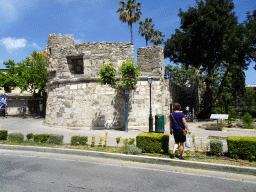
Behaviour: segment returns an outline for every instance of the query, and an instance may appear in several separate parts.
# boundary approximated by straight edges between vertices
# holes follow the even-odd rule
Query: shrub
[[[19,142],[20,143],[24,141],[24,135],[21,133],[11,133],[9,134],[8,135],[8,140],[11,142]]]
[[[94,147],[95,145],[95,136],[92,136],[91,147]]]
[[[237,122],[236,126],[237,125],[239,127],[243,127],[243,123],[241,122]]]
[[[252,126],[253,120],[252,115],[250,113],[246,112],[242,117],[243,122],[247,125],[242,126],[244,127],[243,128],[251,129],[254,127]]]
[[[87,145],[86,144],[88,141],[88,137],[86,136],[81,136],[80,139],[79,144],[83,145]]]
[[[133,154],[134,155],[143,153],[142,152],[142,150],[135,146],[131,145],[127,147],[127,151],[125,151],[129,154]]]
[[[211,140],[210,143],[210,151],[212,155],[215,155],[220,156],[223,152],[223,145],[222,141],[218,140]]]
[[[129,138],[128,145],[134,145],[135,139],[133,138]]]
[[[228,127],[232,127],[232,123],[230,119],[227,120],[227,125]]]
[[[0,130],[0,140],[7,140],[8,132],[7,130]]]
[[[117,145],[120,143],[121,139],[121,137],[117,137],[116,139],[115,137]]]
[[[33,138],[34,134],[32,133],[30,133],[26,135],[27,140],[29,140]]]
[[[108,132],[105,132],[105,138],[104,143],[104,147],[107,147],[107,138]]]
[[[256,154],[256,137],[245,137],[233,136],[229,136],[227,137],[228,153],[231,158],[239,159],[238,158],[251,160],[255,160]]]
[[[49,137],[49,144],[53,144],[62,145],[63,143],[63,138],[64,136],[63,135],[59,135],[51,134]]]
[[[136,138],[136,146],[142,150],[142,152],[155,153],[162,153],[160,152],[168,153],[169,145],[169,136],[168,134],[158,133],[140,133]]]
[[[72,136],[71,139],[71,145],[79,145],[80,140],[80,136]]]
[[[35,134],[37,135],[33,135],[35,136],[33,137],[35,142],[46,143],[48,141],[50,134]]]
[[[100,136],[99,137],[99,146],[102,147],[102,143],[104,139],[104,137]]]
[[[127,150],[128,146],[128,139],[126,138],[127,139],[123,139],[123,145],[125,152]]]

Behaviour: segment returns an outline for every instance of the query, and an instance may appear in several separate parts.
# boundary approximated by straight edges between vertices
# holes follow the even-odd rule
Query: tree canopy
[[[140,20],[142,14],[141,9],[138,8],[141,6],[141,3],[136,3],[136,0],[128,0],[128,1],[126,4],[124,1],[120,1],[119,4],[121,7],[115,12],[120,14],[119,19],[122,21],[120,22],[128,23],[129,28],[130,26],[131,34],[131,42],[133,45],[133,36],[132,27],[133,23],[135,23]]]
[[[144,22],[142,21],[139,22],[140,25],[139,30],[139,34],[140,32],[141,36],[145,36],[146,44],[146,46],[148,46],[148,42],[151,38],[154,32],[154,26],[156,25],[152,24],[152,18],[146,18]]]
[[[116,77],[116,71],[113,66],[113,63],[106,63],[104,62],[102,67],[101,67],[100,71],[96,73],[96,74],[100,76],[100,83],[103,85],[107,85],[111,87],[116,88],[117,91],[122,92],[127,88],[130,88],[134,86],[139,80],[139,78],[138,78],[141,74],[140,70],[136,67],[134,60],[126,60],[128,61],[123,61],[122,65],[119,72],[118,73],[122,76],[119,78]]]
[[[164,35],[163,35],[161,31],[157,30],[155,31],[153,31],[152,37],[150,42],[154,44],[154,45],[158,45],[163,43],[164,39],[162,38],[166,36]]]
[[[249,50],[248,48],[252,45],[253,38],[249,40],[245,38],[246,34],[246,27],[242,24],[238,24],[237,18],[234,11],[233,13],[234,3],[230,0],[196,0],[197,6],[195,7],[189,7],[188,11],[184,12],[180,9],[178,14],[181,19],[181,23],[180,30],[176,28],[176,32],[165,43],[165,51],[164,49],[165,58],[168,58],[175,63],[183,63],[186,67],[191,66],[198,68],[204,73],[206,74],[205,83],[206,88],[202,97],[203,101],[201,111],[198,118],[209,118],[215,107],[218,103],[221,97],[228,74],[232,71],[233,66],[237,66],[238,69],[242,70],[246,70],[251,61],[248,56]],[[216,94],[214,96],[214,73],[221,74],[217,88]]]
[[[40,94],[45,94],[45,92],[47,88],[46,83],[48,79],[47,69],[46,68],[47,64],[47,60],[45,56],[34,51],[32,55],[33,59],[29,59],[29,57],[28,57],[23,61],[16,64],[11,60],[10,59],[6,62],[3,62],[9,70],[5,73],[0,72],[0,87],[4,87],[5,90],[11,89],[17,87],[21,88],[21,92],[25,91],[29,91],[31,93],[35,96],[43,96]]]

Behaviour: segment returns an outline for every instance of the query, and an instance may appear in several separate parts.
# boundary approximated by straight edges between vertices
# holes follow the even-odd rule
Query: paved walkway
[[[130,127],[128,132],[111,129],[106,129],[82,127],[67,127],[46,125],[43,118],[28,118],[24,119],[20,117],[8,117],[6,118],[0,118],[0,130],[8,130],[8,133],[21,133],[25,135],[29,133],[39,134],[44,133],[55,134],[59,134],[64,135],[64,143],[70,143],[71,137],[72,135],[88,136],[88,142],[90,145],[92,136],[96,136],[96,143],[97,145],[100,136],[105,136],[105,132],[108,132],[108,146],[115,146],[116,142],[115,137],[128,138],[135,138],[140,133],[144,132],[148,132],[148,127]],[[222,137],[233,136],[251,136],[256,137],[256,131],[223,131],[205,130],[197,127],[202,123],[198,122],[196,123],[188,123],[192,133],[192,135],[195,135],[196,143],[200,151],[200,138],[203,137],[203,145],[210,141],[207,136],[218,136]],[[173,136],[170,136],[170,149],[173,149],[174,140]],[[223,150],[227,152],[227,144],[225,140],[221,140],[223,141]],[[169,124],[166,124],[165,129],[165,133],[169,134]],[[189,149],[193,151],[193,147],[191,144],[191,148],[185,148],[185,150]]]

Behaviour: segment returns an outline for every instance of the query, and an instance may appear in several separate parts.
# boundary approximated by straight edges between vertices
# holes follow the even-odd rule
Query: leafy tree
[[[151,43],[155,44],[153,45],[158,45],[163,43],[164,39],[162,38],[166,36],[164,35],[163,35],[161,31],[157,30],[155,31],[154,31],[151,39]]]
[[[138,8],[141,6],[141,3],[136,3],[136,0],[128,0],[128,1],[126,4],[124,1],[120,1],[119,4],[122,7],[118,9],[116,13],[120,13],[119,20],[120,18],[121,22],[127,23],[131,30],[131,42],[133,45],[133,36],[132,27],[133,23],[134,23],[140,20],[142,14],[141,9]]]
[[[168,64],[165,68],[165,78],[170,80],[170,81],[174,83],[183,86],[187,86],[185,85],[189,84],[192,86],[197,86],[199,82],[199,86],[202,88],[204,87],[203,83],[205,76],[204,74],[200,73],[200,69],[196,69],[195,67],[189,67],[186,69],[185,65],[180,64],[182,65],[179,67]]]
[[[41,94],[46,94],[46,92],[45,92],[47,88],[46,83],[48,79],[48,76],[46,68],[47,64],[47,60],[45,56],[38,54],[35,50],[32,55],[33,59],[31,61],[28,56],[25,61],[20,62],[16,64],[11,60],[10,59],[6,62],[3,62],[9,70],[5,74],[1,72],[0,75],[0,87],[4,87],[5,90],[17,87],[21,88],[21,92],[26,91],[28,91],[34,95],[32,96],[41,96]]]
[[[172,37],[165,42],[165,49],[164,51],[165,57],[169,57],[172,62],[179,63],[184,63],[185,67],[193,66],[202,70],[206,75],[205,81],[206,89],[202,97],[203,101],[201,107],[201,111],[198,118],[209,118],[212,112],[219,101],[224,88],[225,81],[233,66],[237,66],[243,70],[246,69],[250,62],[251,61],[245,58],[248,53],[248,47],[249,43],[245,38],[245,29],[244,25],[238,23],[237,18],[232,10],[235,8],[232,0],[204,0],[196,0],[197,6],[195,7],[189,7],[188,12],[183,12],[180,8],[179,16],[181,19],[181,30],[176,29],[176,33],[171,36]],[[214,96],[214,74],[222,73],[222,76],[220,76],[216,94]]]
[[[141,36],[145,36],[146,44],[146,46],[148,46],[148,42],[151,38],[152,35],[154,31],[154,29],[153,29],[155,25],[150,23],[152,22],[152,19],[150,18],[146,18],[144,22],[142,21],[139,22],[140,26],[139,29],[139,33],[141,33]]]
[[[236,100],[240,97],[244,97],[243,96],[245,92],[245,75],[244,71],[239,68],[239,66],[232,66],[231,70],[228,73],[223,86],[223,90],[220,101],[219,102],[216,106],[220,108],[224,107],[223,113],[228,114],[232,113],[233,111],[234,106],[233,105]],[[216,87],[214,91],[214,96],[216,96],[218,84],[218,81],[216,84]],[[220,79],[224,78],[221,75]]]
[[[251,13],[252,12],[247,12],[247,20],[243,22],[246,27],[246,36],[249,46],[249,54],[247,56],[249,57],[246,59],[252,59],[255,63],[256,61],[256,10],[255,10]],[[256,71],[256,64],[254,68]]]
[[[116,71],[113,66],[113,63],[106,63],[104,62],[102,67],[99,72],[95,73],[100,76],[100,83],[103,85],[107,85],[111,87],[116,88],[116,90],[120,92],[124,92],[124,89],[133,87],[139,80],[138,76],[142,75],[141,74],[140,70],[136,67],[135,63],[132,59],[132,61],[128,60],[123,62],[120,71],[118,72],[121,76],[121,78],[120,79],[116,77]]]

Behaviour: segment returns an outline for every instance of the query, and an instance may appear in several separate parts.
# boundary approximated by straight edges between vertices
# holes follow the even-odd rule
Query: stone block
[[[86,89],[86,84],[84,82],[82,85],[81,83],[82,89]]]
[[[70,88],[71,89],[77,89],[78,88],[77,84],[73,84],[75,85],[71,85]]]

